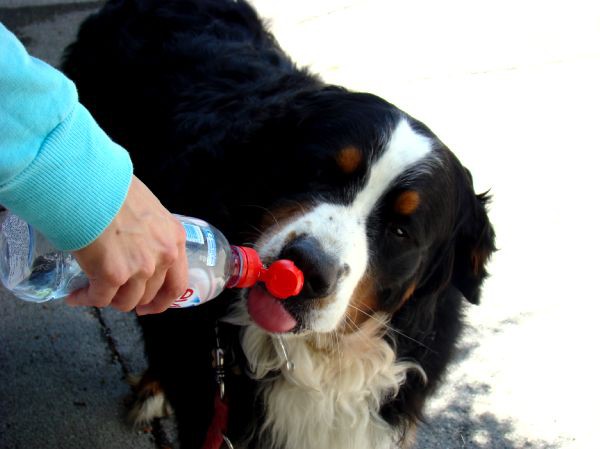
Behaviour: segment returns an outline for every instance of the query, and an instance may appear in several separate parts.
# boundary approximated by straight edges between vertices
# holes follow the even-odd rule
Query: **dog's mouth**
[[[282,239],[284,243],[279,245],[263,246],[261,255],[264,263],[268,264],[280,259],[291,260],[302,273],[304,281],[301,291],[297,295],[281,300],[269,293],[263,284],[258,284],[245,292],[247,313],[257,326],[272,334],[326,332],[334,330],[338,325],[344,314],[345,298],[350,298],[353,290],[353,282],[348,282],[342,287],[343,281],[347,279],[350,268],[346,263],[342,263],[338,255],[324,250],[323,245],[317,238],[308,234],[288,233],[294,237]]]
[[[250,316],[256,324],[268,332],[278,334],[292,332],[298,325],[298,320],[286,309],[281,301],[273,296],[261,285],[256,285],[249,290],[247,297],[247,309]]]

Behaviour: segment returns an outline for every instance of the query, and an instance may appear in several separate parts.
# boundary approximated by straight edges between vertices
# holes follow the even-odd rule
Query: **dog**
[[[282,258],[292,260],[302,271],[306,282],[298,296],[276,301],[261,285],[239,291],[229,290],[204,305],[140,318],[149,366],[136,388],[139,397],[132,414],[137,422],[148,422],[173,410],[177,423],[181,448],[294,449],[409,448],[425,402],[442,379],[460,333],[464,304],[478,304],[488,262],[494,250],[494,231],[487,214],[488,194],[475,194],[471,175],[453,153],[423,124],[381,98],[327,84],[316,75],[296,65],[280,47],[251,6],[243,0],[112,0],[82,24],[76,41],[68,48],[61,68],[76,84],[82,101],[112,138],[129,150],[137,173],[170,211],[205,219],[222,231],[232,243],[254,246],[266,264]],[[262,304],[262,313],[248,311],[248,300]]]

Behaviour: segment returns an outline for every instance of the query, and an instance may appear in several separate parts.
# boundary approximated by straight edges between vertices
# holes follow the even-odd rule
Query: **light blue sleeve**
[[[132,165],[128,153],[108,137],[100,128],[90,114],[79,102],[74,84],[59,71],[29,55],[16,37],[0,23],[0,203],[27,221],[46,236],[60,249],[73,250],[87,246],[108,226],[121,207],[130,185],[132,174]]]

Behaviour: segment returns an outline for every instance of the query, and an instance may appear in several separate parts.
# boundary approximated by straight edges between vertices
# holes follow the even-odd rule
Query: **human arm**
[[[172,294],[171,303],[187,286],[187,266],[182,239],[183,229],[141,182],[132,176],[132,164],[127,152],[103,132],[86,109],[79,102],[74,84],[58,71],[29,55],[16,37],[0,24],[0,203],[27,221],[44,235],[59,249],[73,251],[82,267],[91,280],[91,286],[69,298],[69,303],[100,306],[112,305],[121,310],[129,310],[139,304],[138,313],[160,312],[168,306],[166,297]],[[156,300],[150,297],[158,291]]]

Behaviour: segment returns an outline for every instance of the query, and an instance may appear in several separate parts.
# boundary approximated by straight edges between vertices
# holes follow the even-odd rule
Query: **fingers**
[[[144,292],[141,298],[134,308],[138,306],[145,305],[151,303],[155,298],[165,281],[165,278],[167,274],[167,270],[165,269],[156,274],[146,283],[146,287]]]
[[[67,304],[75,306],[89,306],[101,308],[111,306],[122,311],[129,311],[133,309],[145,292],[147,281],[153,277],[155,270],[150,261],[139,258],[131,267],[126,264],[110,263],[106,260],[92,263],[95,269],[89,277],[90,281],[88,287],[72,293],[67,299]]]
[[[73,306],[86,306],[105,307],[109,305],[121,286],[102,280],[96,280],[92,279],[89,286],[85,288],[77,290],[69,295],[66,300],[66,304]]]
[[[100,308],[109,306],[123,312],[128,312],[137,307],[141,308],[143,314],[164,312],[185,290],[185,286],[182,290],[177,284],[166,282],[166,277],[170,271],[162,270],[149,279],[141,277],[130,278],[126,283],[119,287],[115,287],[101,281],[91,281],[89,287],[73,292],[67,299],[67,304],[75,306],[91,306]]]
[[[138,272],[131,277],[128,270],[118,269],[111,271],[109,266],[99,271],[90,281],[90,285],[71,294],[67,299],[67,304],[74,306],[112,307],[123,312],[127,312],[135,309],[139,315],[161,313],[171,306],[175,300],[184,293],[188,285],[187,260],[185,256],[179,257],[180,252],[185,253],[185,240],[175,250],[165,251],[160,265],[155,268],[147,264],[135,264],[138,268]]]
[[[118,290],[116,294],[110,302],[109,306],[123,312],[128,312],[134,309],[144,295],[148,284],[144,278],[139,277],[135,278],[132,278]]]
[[[180,297],[186,290],[188,286],[188,269],[186,257],[179,257],[176,261],[165,274],[163,283],[161,283],[159,291],[153,296],[152,302],[147,303],[141,302],[136,308],[136,314],[141,315],[159,313],[163,312],[172,305],[174,301]]]

